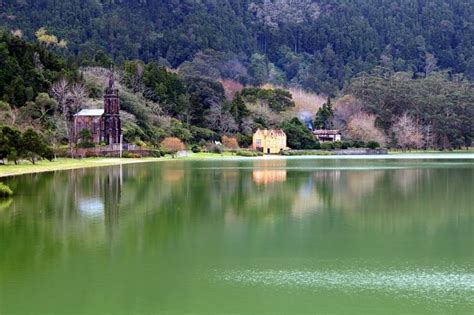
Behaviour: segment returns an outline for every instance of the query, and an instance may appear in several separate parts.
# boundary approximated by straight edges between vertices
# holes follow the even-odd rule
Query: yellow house
[[[282,150],[286,149],[287,145],[287,138],[285,133],[280,129],[274,129],[266,130],[268,129],[262,130],[258,129],[253,136],[253,142],[252,146],[254,150],[260,151],[266,154],[277,154]]]

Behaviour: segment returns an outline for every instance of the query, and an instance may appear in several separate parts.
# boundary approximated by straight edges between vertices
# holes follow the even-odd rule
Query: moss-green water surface
[[[474,314],[474,159],[469,156],[435,157],[375,159],[305,158],[238,160],[176,161],[107,167],[27,175],[5,179],[15,192],[14,198],[0,200],[0,314]]]

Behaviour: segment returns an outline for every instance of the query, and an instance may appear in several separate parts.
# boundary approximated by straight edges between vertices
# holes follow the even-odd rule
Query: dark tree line
[[[125,60],[140,59],[148,63],[152,61],[177,67],[182,65],[185,71],[213,76],[217,74],[244,82],[258,84],[264,82],[297,84],[312,91],[334,94],[356,74],[381,66],[396,72],[409,71],[416,77],[423,77],[437,69],[448,69],[454,73],[463,73],[467,79],[474,79],[474,57],[472,49],[474,45],[474,6],[471,0],[394,1],[390,0],[309,0],[291,1],[287,0],[155,1],[122,0],[82,1],[24,0],[20,1],[2,1],[0,8],[0,21],[6,30],[21,29],[28,39],[34,39],[36,30],[43,27],[67,42],[68,48],[61,52],[78,60],[83,64],[98,64],[106,66],[113,60],[120,64]]]

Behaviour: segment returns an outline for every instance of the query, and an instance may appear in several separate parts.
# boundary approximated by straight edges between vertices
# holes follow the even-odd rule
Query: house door
[[[270,154],[270,148],[267,149],[267,154]]]

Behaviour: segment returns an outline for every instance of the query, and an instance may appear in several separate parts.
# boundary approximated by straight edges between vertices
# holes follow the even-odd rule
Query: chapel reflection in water
[[[94,169],[95,170],[81,170],[71,171],[69,178],[74,191],[74,198],[78,212],[82,218],[93,220],[103,220],[107,235],[111,241],[117,233],[119,222],[120,204],[122,195],[123,179],[123,165],[111,167]]]

